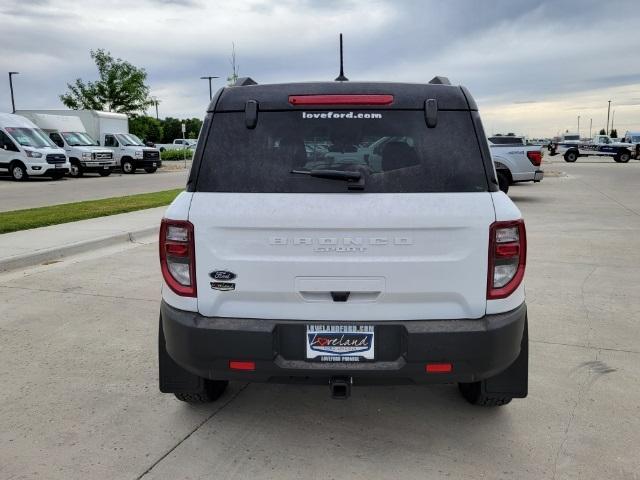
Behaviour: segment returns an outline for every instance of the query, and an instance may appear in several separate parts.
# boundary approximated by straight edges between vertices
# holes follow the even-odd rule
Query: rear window
[[[255,130],[246,128],[244,112],[223,112],[214,114],[197,181],[196,191],[220,192],[313,193],[348,192],[345,180],[321,178],[291,172],[311,172],[321,170],[358,171],[364,179],[364,192],[377,193],[450,192],[476,192],[489,190],[482,159],[469,111],[439,111],[437,128],[427,129],[423,111],[403,111],[344,110],[340,111],[312,111],[260,112]]]
[[[522,137],[508,136],[495,136],[488,138],[492,143],[498,145],[525,145],[524,141]]]

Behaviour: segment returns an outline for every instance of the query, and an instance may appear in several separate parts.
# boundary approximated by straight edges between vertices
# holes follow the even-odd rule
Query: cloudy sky
[[[345,33],[345,71],[350,80],[427,81],[435,75],[447,75],[453,83],[466,85],[478,101],[487,132],[513,131],[531,136],[550,136],[567,129],[576,131],[579,115],[582,135],[588,135],[590,118],[595,132],[606,125],[607,101],[611,99],[618,131],[640,129],[640,4],[638,0],[618,1],[563,0],[433,0],[413,1],[391,0],[252,0],[248,1],[166,0],[111,1],[85,0],[0,0],[0,56],[3,71],[20,71],[14,82],[17,108],[62,108],[58,96],[75,77],[93,81],[97,75],[88,50],[101,48],[146,69],[152,94],[160,98],[160,116],[202,117],[208,101],[208,87],[201,75],[229,76],[231,43],[235,42],[241,77],[247,75],[262,83],[285,81],[332,80],[337,75],[337,33]],[[11,111],[7,73],[1,72],[5,79],[0,82],[0,111]]]

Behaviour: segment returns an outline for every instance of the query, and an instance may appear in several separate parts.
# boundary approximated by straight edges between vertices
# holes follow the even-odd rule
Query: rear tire
[[[508,193],[510,183],[510,179],[508,174],[502,170],[498,170],[497,173],[498,181],[500,190],[504,192],[505,194]]]
[[[157,171],[157,167],[148,167],[150,168],[145,168],[145,172],[149,173],[152,174],[150,173],[155,173]]]
[[[191,404],[196,404],[211,403],[221,397],[228,385],[228,381],[203,379],[204,385],[204,391],[197,393],[173,393],[178,400]]]
[[[121,163],[121,168],[123,173],[128,174],[134,174],[136,169],[134,162],[130,159],[123,159]]]
[[[630,154],[628,153],[621,153],[614,159],[618,162],[621,163],[625,163],[629,162],[630,158]]]
[[[489,395],[482,393],[482,382],[473,382],[471,383],[458,383],[459,389],[463,397],[470,403],[474,405],[489,407],[502,406],[511,402],[512,397],[506,396],[499,396]]]
[[[504,371],[493,377],[481,381],[458,384],[459,390],[463,397],[470,403],[478,406],[491,407],[502,406],[510,403],[514,397],[523,398],[527,396],[528,384],[528,320],[525,318],[524,328],[521,343],[520,353],[514,362]],[[490,392],[493,387],[494,392]],[[506,389],[505,384],[509,386]],[[498,386],[496,389],[496,382]]]
[[[28,174],[25,166],[20,162],[13,162],[10,167],[10,173],[13,180],[18,182],[28,180]]]
[[[574,151],[570,151],[564,154],[564,160],[569,163],[577,162],[576,161],[579,155]]]
[[[108,177],[112,172],[112,170],[110,169],[108,170],[101,170],[99,171],[99,175],[102,177]]]

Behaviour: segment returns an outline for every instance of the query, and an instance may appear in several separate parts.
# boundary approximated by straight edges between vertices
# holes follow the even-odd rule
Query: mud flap
[[[481,383],[482,393],[489,395],[502,395],[509,396],[513,398],[525,398],[528,392],[528,322],[525,318],[525,324],[521,344],[521,348],[520,353],[516,360],[505,370],[499,374],[486,380]]]
[[[202,378],[187,371],[180,366],[171,358],[167,352],[162,323],[162,317],[160,317],[158,350],[159,356],[159,388],[162,393],[199,393],[204,392],[205,386]]]

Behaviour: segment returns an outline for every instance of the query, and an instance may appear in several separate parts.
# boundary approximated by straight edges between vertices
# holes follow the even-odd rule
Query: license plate
[[[156,163],[153,163],[153,167],[156,167]]]
[[[54,170],[55,169],[61,168],[61,165],[57,164],[55,164],[54,166]]]
[[[370,325],[307,325],[306,338],[306,356],[308,360],[327,362],[355,362],[375,359],[375,334],[374,327]]]

